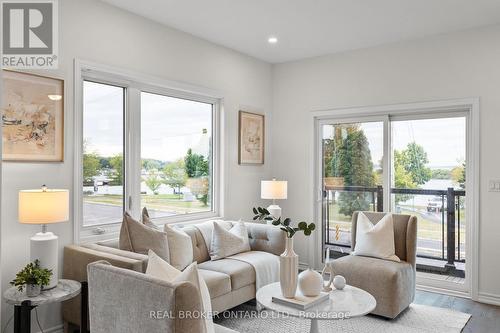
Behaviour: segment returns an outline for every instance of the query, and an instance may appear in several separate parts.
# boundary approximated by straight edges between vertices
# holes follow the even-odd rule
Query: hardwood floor
[[[469,299],[445,295],[429,292],[417,290],[414,303],[433,306],[452,309],[473,315],[463,330],[464,333],[500,333],[500,307],[476,302]]]

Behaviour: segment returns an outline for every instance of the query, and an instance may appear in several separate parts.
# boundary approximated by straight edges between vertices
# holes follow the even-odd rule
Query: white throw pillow
[[[235,223],[231,229],[227,230],[217,222],[214,222],[210,250],[210,254],[211,260],[218,260],[238,253],[250,251],[250,248],[247,229],[245,223],[241,221]]]
[[[358,215],[356,230],[356,241],[355,248],[352,255],[367,256],[399,262],[401,261],[395,254],[393,219],[392,214],[386,214],[378,223],[373,224],[364,213],[360,212]]]
[[[197,267],[197,263],[193,263],[190,265],[182,272],[174,267],[150,250],[148,253],[148,265],[146,271],[147,275],[169,282],[178,282],[187,281],[192,283],[197,287],[200,292],[200,296],[202,303],[202,309],[203,313],[206,317],[205,322],[205,333],[215,333],[215,328],[213,323],[211,301],[208,288]]]
[[[192,240],[190,236],[181,229],[176,227],[165,224],[164,227],[164,231],[167,235],[168,242],[170,255],[170,264],[179,270],[183,270],[193,262],[193,249]]]

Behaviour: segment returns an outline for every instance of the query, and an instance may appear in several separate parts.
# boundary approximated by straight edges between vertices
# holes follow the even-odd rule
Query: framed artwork
[[[64,122],[64,84],[63,80],[26,73],[3,70],[3,102],[1,106],[3,137],[3,152],[2,157],[4,161],[63,162]]]
[[[239,111],[239,145],[238,164],[264,164],[265,131],[265,119],[264,115],[242,111]]]

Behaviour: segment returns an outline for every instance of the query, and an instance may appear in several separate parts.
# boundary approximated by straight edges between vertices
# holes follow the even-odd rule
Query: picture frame
[[[260,165],[264,164],[265,150],[265,116],[262,114],[255,113],[239,110],[238,133],[238,163],[241,165]]]
[[[64,162],[64,80],[30,73],[7,70],[3,70],[2,103],[0,110],[2,117],[2,161],[30,162]]]

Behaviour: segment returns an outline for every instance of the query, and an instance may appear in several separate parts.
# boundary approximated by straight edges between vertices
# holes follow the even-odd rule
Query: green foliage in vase
[[[290,218],[286,218],[282,220],[281,218],[275,219],[266,208],[260,207],[254,207],[253,212],[255,215],[252,220],[257,220],[272,221],[273,226],[280,226],[280,229],[286,233],[288,238],[292,238],[297,232],[302,231],[305,236],[310,236],[316,227],[314,223],[307,224],[304,220],[298,223],[297,227],[292,227],[292,222]]]
[[[23,291],[24,287],[28,284],[44,286],[48,285],[50,283],[50,279],[52,275],[52,270],[41,268],[39,260],[38,259],[33,262],[26,265],[22,270],[17,273],[15,279],[9,283],[17,287],[19,291]]]

